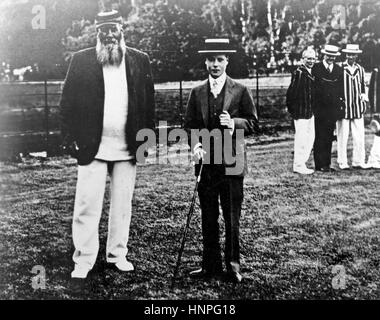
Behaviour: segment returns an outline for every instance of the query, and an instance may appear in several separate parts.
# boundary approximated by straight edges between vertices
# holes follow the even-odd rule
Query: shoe
[[[293,169],[293,172],[296,173],[308,175],[314,173],[314,170],[310,169],[306,167],[297,167]]]
[[[339,169],[342,170],[347,170],[351,168],[346,164],[342,165],[339,165]]]
[[[371,167],[367,165],[369,164],[363,164],[361,165],[353,165],[352,168],[357,169],[365,169],[363,170],[368,169]]]
[[[235,283],[241,283],[243,279],[243,277],[240,273],[236,271],[237,272],[229,272],[227,275],[227,280],[228,280]]]
[[[71,274],[71,278],[74,278],[83,279],[87,278],[88,273],[91,269],[90,267],[77,264],[76,264],[74,268],[74,269]]]
[[[380,132],[380,124],[377,120],[373,119],[372,121],[371,119],[370,125],[369,125],[373,132],[374,134],[375,132],[375,134]]]
[[[333,168],[327,167],[324,167],[316,169],[317,171],[326,172],[333,172],[337,171]]]
[[[368,168],[376,169],[380,169],[380,163],[369,163],[367,164]]]
[[[200,279],[208,279],[216,277],[219,277],[222,273],[222,271],[218,272],[213,272],[207,271],[201,268],[200,269],[194,270],[189,273],[189,274],[191,278]]]
[[[116,263],[115,262],[115,267],[119,270],[123,272],[129,272],[134,270],[134,267],[131,262],[130,262],[125,259],[120,261]]]

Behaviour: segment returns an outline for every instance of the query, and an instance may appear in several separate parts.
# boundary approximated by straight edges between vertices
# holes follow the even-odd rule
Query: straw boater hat
[[[232,48],[230,44],[229,39],[223,38],[219,38],[215,39],[206,39],[204,43],[204,47],[200,50],[198,50],[198,53],[207,55],[212,54],[229,54],[236,53],[236,50]]]
[[[322,55],[323,54],[334,56],[340,56],[339,49],[340,48],[334,45],[328,45],[328,44],[324,46],[324,47],[321,51]]]
[[[347,53],[357,54],[362,53],[362,50],[359,49],[359,45],[357,44],[347,44],[345,49],[342,50],[342,52]]]
[[[106,12],[102,12],[98,13],[95,20],[96,24],[96,28],[98,28],[106,24],[122,24],[122,18],[119,12],[115,10],[113,10]]]

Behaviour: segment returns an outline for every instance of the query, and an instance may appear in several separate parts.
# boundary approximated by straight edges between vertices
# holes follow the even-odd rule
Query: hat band
[[[121,24],[121,21],[108,21],[106,22],[101,22],[96,24],[97,29],[98,28],[104,25],[111,24],[115,25],[120,24]]]
[[[220,49],[222,50],[200,50],[197,52],[202,53],[214,53],[223,52],[228,53],[226,52],[230,53],[234,53],[237,51],[235,50],[226,50]]]

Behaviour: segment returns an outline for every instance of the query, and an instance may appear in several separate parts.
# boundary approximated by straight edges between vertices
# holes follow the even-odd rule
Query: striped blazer
[[[342,65],[344,72],[344,84],[345,106],[345,119],[356,119],[361,118],[364,113],[366,109],[366,103],[361,99],[361,94],[365,92],[364,71],[363,67],[356,63],[354,65],[354,70],[352,74],[347,62],[344,62]]]

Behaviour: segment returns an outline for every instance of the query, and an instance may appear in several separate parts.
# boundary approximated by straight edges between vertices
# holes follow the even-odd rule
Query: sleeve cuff
[[[194,151],[199,148],[202,148],[202,145],[199,141],[194,147],[193,149]]]

